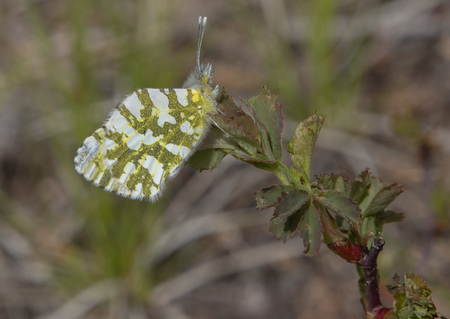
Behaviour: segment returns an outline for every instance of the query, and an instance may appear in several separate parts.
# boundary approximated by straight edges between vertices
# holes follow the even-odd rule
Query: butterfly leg
[[[227,136],[230,137],[234,137],[228,133],[220,127],[217,123],[211,116],[207,114],[208,119],[219,129]]]

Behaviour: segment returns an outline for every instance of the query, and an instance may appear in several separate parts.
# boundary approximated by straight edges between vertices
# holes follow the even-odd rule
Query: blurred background
[[[277,96],[284,109],[284,137],[286,146],[299,122],[317,110],[328,115],[314,154],[313,173],[339,173],[342,169],[352,178],[367,167],[386,183],[403,183],[405,191],[391,208],[405,214],[405,221],[385,226],[386,245],[379,259],[382,299],[387,307],[393,302],[385,287],[396,273],[419,272],[433,290],[433,298],[440,312],[450,316],[450,46],[450,2],[443,0],[280,0],[210,1],[152,0],[118,1],[0,0],[0,319],[118,318],[364,318],[358,290],[356,269],[325,249],[312,258],[303,257],[303,245],[298,235],[284,244],[267,233],[272,210],[256,211],[252,195],[257,189],[279,183],[273,175],[227,157],[215,171],[198,172],[185,167],[156,204],[124,199],[94,187],[75,172],[72,159],[83,140],[103,123],[111,109],[137,88],[179,88],[195,64],[198,16],[208,16],[201,60],[214,66],[213,81],[237,99],[255,96],[265,84]]]

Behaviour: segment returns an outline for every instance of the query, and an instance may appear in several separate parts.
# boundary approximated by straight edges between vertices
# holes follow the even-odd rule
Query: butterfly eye
[[[207,73],[203,73],[201,78],[201,82],[205,84],[207,84],[209,81],[209,75]]]

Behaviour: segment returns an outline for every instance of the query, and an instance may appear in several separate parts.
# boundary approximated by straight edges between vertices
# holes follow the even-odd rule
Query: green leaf
[[[361,234],[368,234],[371,232],[377,237],[381,237],[383,234],[383,228],[384,224],[393,222],[397,222],[403,220],[404,215],[400,213],[396,213],[392,211],[382,211],[374,215],[364,217],[361,223]],[[370,248],[372,243],[371,239],[367,241],[367,247]]]
[[[388,186],[383,187],[376,193],[371,202],[366,209],[364,213],[365,216],[369,216],[377,213],[384,210],[391,202],[403,192],[402,185],[398,185],[394,183]]]
[[[437,313],[435,304],[432,300],[431,295],[432,291],[421,277],[412,272],[409,274],[405,274],[404,279],[404,283],[402,284],[398,275],[395,275],[394,280],[398,283],[395,286],[389,285],[387,287],[390,293],[394,295],[394,311],[398,319],[403,319],[420,318],[424,319],[441,318],[445,318],[442,314]]]
[[[380,237],[382,236],[383,226],[376,223],[376,219],[374,215],[370,217],[365,218],[361,221],[360,232],[367,238],[366,245],[366,246],[369,250],[371,246],[373,241],[373,237]],[[373,236],[367,236],[371,233],[373,233]]]
[[[389,223],[402,221],[404,218],[404,214],[402,213],[398,213],[391,211],[384,211],[376,215],[376,217],[377,223],[382,225],[383,224]]]
[[[359,204],[369,195],[369,190],[371,186],[371,174],[368,168],[365,169],[365,170],[361,172],[355,181],[353,182],[352,189],[350,197],[354,200]]]
[[[292,160],[296,166],[301,172],[305,182],[310,183],[310,164],[314,146],[326,116],[315,114],[300,123],[296,130],[294,138],[291,141],[288,146],[288,150],[291,155]]]
[[[306,248],[304,252],[307,256],[312,256],[320,251],[322,230],[318,213],[313,205],[311,203],[302,206],[301,211],[303,216],[299,226],[300,235],[303,239],[304,245]]]
[[[367,184],[362,181],[357,180],[352,182],[352,186],[349,197],[359,204],[363,201],[365,197],[367,197],[370,186],[371,185],[367,183]]]
[[[266,155],[273,160],[281,160],[282,156],[282,149],[281,136],[283,125],[283,115],[281,105],[279,105],[276,96],[272,96],[269,90],[264,86],[262,92],[256,96],[244,101],[249,110],[253,116],[262,138],[264,149],[266,151]]]
[[[194,155],[189,158],[188,165],[193,168],[201,171],[204,170],[210,170],[214,169],[219,166],[222,160],[225,156],[227,155],[220,150],[212,149],[206,149],[208,150],[203,150],[195,152]]]
[[[239,146],[234,139],[228,136],[218,128],[214,126],[212,126],[205,137],[201,142],[199,146],[196,151],[196,152],[209,149],[239,149]]]
[[[259,143],[251,134],[246,132],[243,127],[237,124],[234,120],[223,115],[218,113],[213,114],[208,112],[209,119],[217,126],[218,126],[229,135],[229,139],[232,138],[234,143],[238,145],[240,150],[250,155],[258,153],[263,153],[264,151],[262,147]]]
[[[347,196],[354,200],[355,202],[359,203],[367,196],[370,185],[370,180],[365,176],[371,176],[367,169],[361,173],[356,180],[353,181],[346,177],[341,175],[332,174],[330,175],[324,174],[316,176],[318,183],[324,188],[330,190],[334,190]]]
[[[324,189],[329,190],[335,190],[345,195],[350,197],[353,182],[348,179],[341,176],[341,175],[332,174],[330,175],[326,174],[322,174],[320,175],[316,175],[317,181]]]
[[[352,222],[356,222],[360,220],[361,216],[361,211],[358,205],[352,200],[348,197],[336,191],[330,190],[315,190],[314,195],[315,199],[322,204],[327,208],[342,216]]]
[[[252,117],[244,112],[241,107],[236,104],[233,98],[226,93],[224,88],[218,100],[218,107],[220,111],[229,116],[231,116],[232,120],[238,125],[242,127],[244,131],[251,135],[254,139],[258,141],[259,145],[262,145],[262,140],[257,126]]]
[[[284,243],[290,238],[292,238],[293,234],[297,231],[300,221],[302,217],[302,212],[298,211],[285,219],[281,217],[275,217],[271,219],[269,230],[269,234],[276,234],[277,239],[282,239]]]
[[[235,150],[226,149],[225,152],[233,156],[237,159],[253,165],[262,169],[268,170],[271,171],[278,165],[276,161],[271,161],[266,155],[260,154],[253,154],[252,156],[234,151]],[[261,164],[265,164],[262,166],[257,166]]]
[[[254,200],[257,204],[257,208],[263,209],[271,207],[277,205],[281,199],[282,195],[282,192],[288,192],[294,189],[294,187],[285,185],[275,185],[270,187],[264,188],[255,192]]]
[[[371,184],[369,188],[368,186],[367,194],[364,198],[359,204],[360,207],[364,216],[368,216],[379,212],[384,210],[396,197],[400,195],[403,191],[402,185],[393,184],[389,185],[386,185],[379,179],[370,175],[366,169],[358,178],[363,178],[363,182]]]
[[[317,182],[324,188],[330,190],[335,190],[349,197],[357,203],[361,203],[368,194],[368,190],[370,187],[370,179],[369,181],[370,174],[367,169],[361,173],[356,180],[352,181],[348,177],[342,176],[342,173],[338,175],[333,174],[329,175],[325,174],[316,176],[317,178]]]
[[[188,159],[187,165],[195,169],[200,170],[211,170],[215,168],[220,164],[222,159],[227,155],[220,150],[229,149],[234,149],[239,147],[233,140],[227,136],[219,129],[215,127],[211,127],[208,133],[202,141],[200,145],[197,149],[195,153]]]
[[[280,180],[283,184],[287,185],[291,184],[290,181],[286,175],[284,168],[285,166],[281,162],[275,161],[270,161],[266,155],[260,154],[255,154],[251,156],[230,150],[226,149],[225,152],[233,156],[237,159],[249,164],[253,165],[258,168],[264,170],[270,171],[276,175]]]
[[[219,99],[219,103],[218,107],[222,113],[209,113],[207,114],[213,124],[192,158],[189,160],[188,165],[196,169],[214,169],[220,162],[219,158],[226,156],[219,153],[219,149],[225,150],[225,149],[246,154],[251,157],[254,155],[259,159],[259,155],[264,152],[262,145],[262,140],[257,127],[251,116],[245,113],[240,107],[236,105],[233,99],[227,95],[225,90],[223,90]],[[212,163],[207,162],[212,160]]]
[[[298,228],[300,231],[300,235],[303,239],[303,243],[306,248],[304,252],[307,256],[312,256],[320,251],[322,232],[322,228],[318,214],[315,208],[309,200],[309,196],[307,192],[297,189],[296,189],[288,193],[283,193],[281,201],[276,207],[277,212],[275,213],[275,217],[271,220],[271,224],[269,229],[269,233],[275,233],[278,239],[283,239],[284,242],[291,238]]]
[[[401,185],[394,184],[390,185],[386,185],[378,178],[372,177],[368,169],[360,173],[356,180],[353,181],[344,176],[340,175],[322,175],[316,176],[318,187],[330,190],[334,190],[348,196],[359,205],[362,211],[363,217],[360,226],[360,231],[358,234],[358,227],[354,224],[346,224],[343,219],[336,216],[337,225],[341,228],[348,229],[357,242],[370,248],[373,236],[382,236],[383,228],[384,223],[400,221],[404,215],[391,212],[386,212],[384,209],[403,191]],[[353,219],[353,222],[357,220]]]
[[[275,208],[274,216],[278,217],[286,218],[300,209],[309,199],[309,195],[305,190],[295,189],[287,193],[282,192],[282,197],[279,203]]]

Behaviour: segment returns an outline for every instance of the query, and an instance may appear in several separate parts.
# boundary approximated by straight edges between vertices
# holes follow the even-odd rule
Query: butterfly
[[[211,64],[200,64],[200,51],[207,19],[199,16],[196,66],[181,88],[169,89],[140,89],[127,96],[110,114],[104,124],[85,140],[77,152],[74,161],[76,171],[95,185],[124,197],[134,199],[154,201],[161,196],[167,181],[176,176],[182,167],[193,154],[207,132],[211,121],[206,113],[216,113],[219,87],[211,88],[212,68]]]

